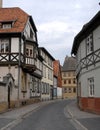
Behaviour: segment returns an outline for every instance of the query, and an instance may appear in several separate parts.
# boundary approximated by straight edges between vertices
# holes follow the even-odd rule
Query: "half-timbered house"
[[[36,90],[38,86],[36,85],[35,90],[32,87],[32,85],[36,83],[37,84],[42,75],[41,70],[38,68],[37,70],[37,64],[38,50],[37,31],[36,27],[32,18],[33,17],[29,15],[21,9],[17,7],[13,7],[15,8],[0,8],[0,80],[3,81],[3,77],[5,76],[9,73],[11,74],[14,80],[15,85],[9,94],[10,94],[9,98],[13,100],[9,101],[12,103],[19,101],[17,102],[24,103],[28,103],[26,102],[30,101],[30,97],[34,97],[34,90],[37,97],[41,96],[39,95],[40,91]],[[42,58],[38,58],[40,62]],[[13,92],[16,93],[12,95]],[[34,77],[37,77],[35,80]],[[13,90],[16,88],[16,91]],[[38,75],[35,74],[38,73]],[[14,96],[13,97],[13,98],[10,97]]]
[[[100,113],[100,10],[88,23],[84,25],[82,29],[77,35],[74,40],[73,47],[72,46],[72,51],[71,53],[75,55],[77,59],[77,67],[76,71],[78,84],[78,103],[81,109],[90,111],[98,113]]]

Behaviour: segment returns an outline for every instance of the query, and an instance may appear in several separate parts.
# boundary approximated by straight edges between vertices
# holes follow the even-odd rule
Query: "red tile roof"
[[[12,27],[13,28],[7,29],[1,29],[0,27],[0,33],[8,33],[6,32],[11,33],[22,32],[24,29],[29,16],[28,14],[21,9],[17,7],[13,7],[15,8],[0,8],[0,23],[5,22],[12,22],[13,20],[14,23]]]

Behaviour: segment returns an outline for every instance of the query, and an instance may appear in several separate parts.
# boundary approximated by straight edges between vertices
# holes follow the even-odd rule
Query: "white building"
[[[44,60],[43,61],[43,76],[41,82],[42,82],[42,86],[41,91],[42,89],[41,94],[41,99],[44,100],[48,100],[53,98],[53,61],[55,60],[52,56],[44,47],[40,47],[39,49],[40,53]]]
[[[100,113],[100,10],[88,23],[84,25],[82,29],[77,35],[74,40],[73,46],[72,49],[72,54],[74,54],[76,56],[77,60],[77,69],[76,74],[77,72],[78,90],[78,103],[81,109],[90,111],[98,113]]]

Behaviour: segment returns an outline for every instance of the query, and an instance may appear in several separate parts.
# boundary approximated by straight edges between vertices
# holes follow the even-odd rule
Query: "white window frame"
[[[0,53],[8,53],[9,51],[9,39],[0,39]],[[6,50],[7,48],[5,47],[8,47],[8,51]],[[3,48],[2,49],[2,47],[3,47]]]
[[[94,77],[90,77],[92,78],[88,78],[88,85],[89,97],[94,97],[95,92],[94,89]]]

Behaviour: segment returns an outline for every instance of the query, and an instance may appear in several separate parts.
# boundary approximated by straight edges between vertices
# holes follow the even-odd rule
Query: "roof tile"
[[[22,32],[24,30],[27,20],[29,16],[28,14],[21,9],[17,7],[12,7],[14,8],[0,8],[0,22],[11,22],[11,21],[15,23],[13,24],[12,28],[8,29],[0,29],[0,33],[7,33],[7,32],[11,33],[18,32]]]

